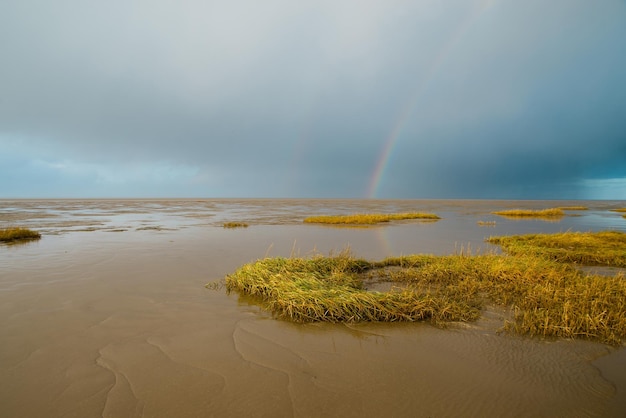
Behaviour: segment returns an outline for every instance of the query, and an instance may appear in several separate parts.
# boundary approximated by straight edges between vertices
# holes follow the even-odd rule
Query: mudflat
[[[437,201],[389,201],[174,200],[168,201],[0,201],[0,223],[22,225],[42,232],[40,241],[0,247],[0,417],[53,417],[330,416],[586,416],[619,417],[626,408],[626,349],[582,340],[528,338],[498,333],[501,313],[490,310],[479,321],[436,328],[427,323],[296,324],[274,319],[251,300],[218,286],[222,279],[243,264],[267,256],[326,254],[349,246],[356,255],[369,258],[415,253],[450,254],[460,247],[483,251],[498,250],[483,240],[490,235],[605,229],[626,230],[626,222],[610,208],[624,206],[624,202],[561,202],[588,206],[583,216],[565,217],[556,223],[539,220],[509,220],[490,215],[491,211],[524,205],[530,209],[556,206],[553,202]],[[339,228],[301,223],[306,216],[356,213],[426,211],[441,216],[439,222],[405,222],[370,228]],[[222,228],[227,221],[248,223],[249,228]],[[477,221],[495,221],[495,227],[479,227]],[[208,282],[218,283],[212,290],[203,286]]]

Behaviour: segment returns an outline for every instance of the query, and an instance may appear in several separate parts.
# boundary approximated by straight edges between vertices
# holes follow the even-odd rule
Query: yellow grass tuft
[[[531,255],[546,258],[560,262],[574,263],[586,265],[599,265],[619,267],[626,267],[626,234],[618,231],[603,231],[599,232],[569,232],[553,234],[535,234],[500,237],[490,237],[487,241],[491,243],[501,245],[504,250],[510,254],[517,255]]]
[[[429,319],[437,323],[441,321],[465,321],[477,319],[479,311],[462,302],[455,301],[443,294],[439,295],[415,292],[410,290],[383,293],[366,291],[362,287],[364,278],[363,273],[372,269],[374,265],[369,262],[343,255],[336,257],[316,257],[312,259],[294,258],[269,258],[245,265],[232,274],[225,277],[228,290],[236,290],[261,298],[265,307],[279,317],[298,322],[323,321],[334,322],[383,321],[413,321]]]
[[[309,217],[304,219],[304,223],[318,223],[336,225],[346,224],[367,225],[382,223],[397,220],[422,219],[423,220],[438,220],[441,218],[435,214],[425,213],[418,213],[381,214],[360,214],[319,216]]]
[[[558,208],[559,209],[567,211],[581,211],[588,210],[588,207],[582,206],[563,206]]]
[[[226,222],[228,223],[224,223],[223,226],[225,228],[247,228],[248,226],[248,224],[247,223],[239,222]]]
[[[0,242],[14,242],[24,240],[32,240],[41,238],[40,233],[26,228],[16,227],[12,227],[8,228],[0,229]]]
[[[556,218],[564,216],[565,214],[561,208],[550,208],[548,209],[539,210],[521,209],[517,209],[500,211],[492,212],[494,214],[506,217],[517,218]]]

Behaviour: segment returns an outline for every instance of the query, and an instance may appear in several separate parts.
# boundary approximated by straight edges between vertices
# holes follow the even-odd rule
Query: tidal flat
[[[274,318],[249,297],[228,291],[219,283],[243,265],[266,257],[303,257],[336,254],[347,248],[358,258],[377,259],[415,254],[451,255],[471,249],[472,253],[499,252],[501,247],[484,241],[490,236],[614,230],[626,233],[626,221],[613,209],[625,208],[625,201],[562,201],[320,200],[192,199],[180,200],[0,200],[0,227],[19,225],[41,233],[41,239],[21,245],[0,245],[0,416],[56,417],[257,416],[381,416],[434,417],[495,416],[508,417],[541,416],[620,417],[626,409],[626,351],[624,347],[564,338],[530,338],[499,332],[506,310],[489,308],[476,322],[454,322],[442,328],[425,323],[295,323]],[[331,228],[302,222],[306,217],[360,213],[404,213],[431,212],[442,218],[436,222],[391,223],[364,228]],[[549,222],[539,219],[507,219],[491,212],[520,208],[532,210],[564,206],[589,208],[581,213]],[[226,222],[244,222],[248,228],[223,228]],[[492,222],[488,229],[477,222]]]

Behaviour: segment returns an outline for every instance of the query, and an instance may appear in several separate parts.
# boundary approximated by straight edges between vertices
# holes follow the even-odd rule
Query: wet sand
[[[230,230],[219,227],[217,221],[197,223],[197,219],[229,218],[253,219],[252,209],[231,205],[227,214],[194,212],[194,216],[180,216],[182,203],[166,213],[141,203],[123,215],[100,214],[102,225],[91,232],[79,229],[96,216],[75,216],[83,225],[61,226],[73,214],[90,208],[80,204],[58,216],[25,219],[31,226],[44,219],[49,232],[38,243],[0,247],[0,417],[46,417],[345,416],[410,416],[417,417],[522,416],[620,417],[626,409],[626,350],[597,343],[566,340],[543,340],[496,334],[501,319],[495,313],[476,323],[439,329],[426,324],[294,324],[274,319],[244,297],[203,287],[207,282],[218,281],[244,263],[269,255],[309,254],[315,250],[324,253],[350,245],[356,255],[371,258],[411,252],[449,253],[459,246],[481,247],[482,237],[525,228],[555,228],[559,225],[500,221],[494,229],[476,227],[476,219],[492,219],[477,205],[449,205],[434,211],[447,217],[435,224],[414,223],[371,229],[342,229],[298,224],[297,219],[283,223],[271,221],[274,207],[262,202],[250,228]],[[580,229],[590,229],[584,218],[577,220]],[[304,202],[302,213],[315,211]],[[142,225],[162,228],[140,229]]]

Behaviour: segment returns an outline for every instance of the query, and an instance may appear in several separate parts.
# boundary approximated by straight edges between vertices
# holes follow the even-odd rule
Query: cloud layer
[[[607,198],[626,199],[626,32],[626,3],[616,0],[591,3],[583,0],[529,1],[263,1],[238,0],[227,2],[187,1],[8,1],[0,7],[0,148],[0,197],[175,196],[397,197]],[[606,196],[596,190],[606,186]]]

